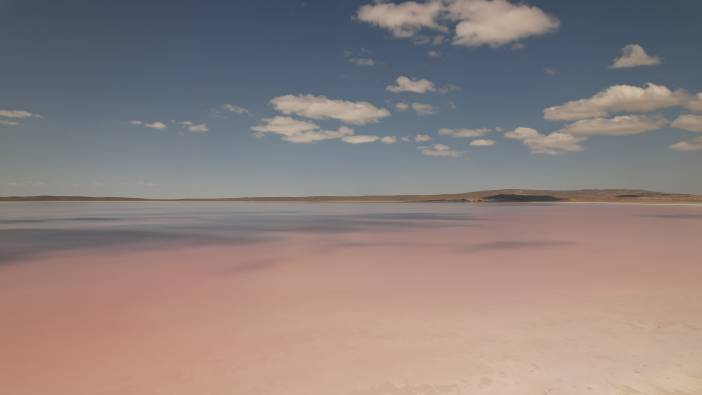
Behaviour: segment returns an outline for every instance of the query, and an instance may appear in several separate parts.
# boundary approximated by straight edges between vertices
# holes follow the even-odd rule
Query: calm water
[[[358,394],[695,394],[702,393],[702,248],[702,206],[561,204],[525,205],[417,204],[84,203],[4,203],[0,207],[0,383],[11,394]]]

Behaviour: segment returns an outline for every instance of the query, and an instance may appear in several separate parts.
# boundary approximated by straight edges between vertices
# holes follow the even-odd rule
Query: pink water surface
[[[109,246],[51,251],[0,264],[0,393],[10,395],[226,395],[264,395],[611,394],[702,395],[702,206],[634,206],[562,204],[546,206],[435,207],[445,213],[469,211],[472,216],[464,221],[433,220],[400,222],[401,226],[361,226],[341,231],[298,231],[286,228],[273,238],[251,243],[172,243],[150,246]],[[376,206],[370,216],[383,214]]]

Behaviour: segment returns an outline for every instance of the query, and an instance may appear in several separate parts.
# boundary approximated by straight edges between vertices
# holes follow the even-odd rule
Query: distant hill
[[[484,203],[539,202],[615,202],[676,203],[682,203],[687,202],[702,203],[702,195],[665,193],[642,190],[622,189],[549,190],[515,189],[501,189],[452,194],[422,195],[376,195],[354,196],[315,196],[293,197],[262,197],[155,199],[123,197],[58,196],[18,196],[0,197],[0,201],[11,202],[129,202],[163,201],[184,202],[210,201],[215,202],[459,202]]]

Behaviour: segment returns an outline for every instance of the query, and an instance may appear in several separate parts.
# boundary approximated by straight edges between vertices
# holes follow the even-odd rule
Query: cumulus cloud
[[[472,146],[483,146],[481,147],[492,146],[496,144],[497,143],[493,140],[489,139],[477,139],[470,142],[471,147]]]
[[[426,142],[432,140],[432,137],[427,134],[417,134],[414,139],[415,142]]]
[[[672,91],[665,86],[649,83],[643,87],[627,85],[615,85],[599,92],[590,98],[567,102],[558,106],[549,107],[544,110],[544,118],[548,120],[576,120],[590,118],[605,117],[614,112],[648,112],[670,107],[684,105],[689,101],[688,94],[683,90]]]
[[[350,136],[354,134],[353,129],[346,127],[341,127],[337,130],[323,130],[315,123],[298,120],[290,117],[281,116],[277,116],[272,118],[266,118],[262,119],[262,123],[251,128],[255,133],[257,137],[262,137],[268,133],[279,135],[285,141],[296,143],[312,143],[325,140],[340,139],[346,136]]]
[[[393,144],[398,141],[396,136],[386,136],[381,138],[381,142],[385,143],[386,144]]]
[[[395,104],[396,109],[399,111],[406,111],[410,107],[407,103],[401,102],[399,102]]]
[[[702,136],[700,136],[688,141],[684,141],[673,144],[669,148],[679,151],[695,151],[702,150]]]
[[[580,120],[567,125],[558,131],[560,133],[566,133],[578,137],[587,137],[601,135],[617,136],[638,134],[659,129],[667,125],[669,121],[661,116],[629,115],[624,115],[611,118],[596,118]]]
[[[397,93],[401,92],[422,93],[433,92],[437,90],[433,82],[425,79],[418,79],[414,80],[408,77],[404,76],[399,76],[396,80],[396,84],[386,86],[386,90],[392,92]]]
[[[432,30],[447,31],[446,27],[439,24],[437,20],[440,14],[444,9],[444,3],[440,0],[431,0],[433,1],[421,2],[409,1],[397,4],[393,3],[377,3],[365,5],[360,7],[356,15],[359,20],[390,31],[396,37],[405,38],[413,36],[423,28],[434,29]]]
[[[702,132],[702,115],[689,115],[682,115],[678,117],[672,122],[671,126],[675,128],[682,129],[695,132]]]
[[[129,121],[129,124],[146,127],[147,128],[158,130],[165,130],[168,128],[166,124],[162,122],[158,121],[150,122],[145,122],[137,120],[131,120],[133,121]]]
[[[442,144],[436,144],[429,146],[417,147],[421,150],[421,154],[426,156],[441,157],[459,157],[463,155],[463,152],[457,151],[452,149],[448,145]]]
[[[209,131],[208,127],[205,123],[197,124],[191,121],[185,121],[178,123],[182,126],[189,131],[195,133],[205,133]]]
[[[637,44],[631,44],[625,46],[622,50],[622,54],[620,58],[615,58],[610,68],[614,69],[629,68],[641,66],[649,66],[661,64],[661,59],[655,56],[651,56],[647,54],[643,47]]]
[[[341,138],[342,141],[351,144],[362,144],[376,142],[381,138],[379,136],[371,135],[349,135]]]
[[[472,47],[486,45],[497,47],[529,37],[542,35],[557,29],[560,23],[558,19],[537,7],[524,4],[515,4],[507,0],[429,0],[424,2],[408,1],[397,4],[393,3],[378,2],[360,7],[356,16],[359,20],[390,31],[395,37],[406,38],[415,36],[423,29],[448,32],[448,25],[455,24],[453,40],[453,44]]]
[[[542,35],[556,30],[560,23],[558,19],[546,13],[538,7],[521,4],[514,4],[506,0],[455,0],[447,2],[449,18],[458,22],[455,29],[454,44],[474,47],[485,45],[497,47],[532,36]]]
[[[248,114],[251,112],[247,109],[236,105],[230,104],[223,104],[221,107],[222,110],[238,114]]]
[[[472,129],[466,128],[458,129],[442,128],[437,132],[441,135],[459,138],[472,138],[484,136],[486,134],[490,131],[490,129],[484,128],[478,128]]]
[[[582,151],[583,147],[579,144],[586,138],[580,137],[576,137],[569,134],[555,132],[547,135],[539,133],[536,129],[523,127],[519,127],[514,130],[504,134],[506,138],[522,141],[529,149],[532,153],[539,154],[557,155],[562,153]]]
[[[429,104],[415,102],[411,104],[412,109],[419,115],[421,116],[430,115],[436,114],[438,112],[435,107]]]
[[[294,114],[304,117],[318,120],[325,119],[335,119],[347,123],[361,125],[376,122],[390,115],[390,113],[387,109],[379,108],[368,102],[357,102],[329,99],[325,96],[303,95],[284,95],[272,99],[271,103],[277,111],[287,115]]]

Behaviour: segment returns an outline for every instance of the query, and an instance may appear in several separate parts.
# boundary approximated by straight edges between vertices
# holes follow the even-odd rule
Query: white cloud
[[[409,105],[407,103],[401,102],[399,102],[395,104],[396,109],[399,111],[406,111],[408,108],[409,110]]]
[[[412,109],[419,115],[421,116],[430,115],[436,114],[438,112],[432,105],[423,103],[418,103],[416,102],[411,104]]]
[[[683,105],[689,100],[686,92],[682,90],[672,91],[665,86],[649,83],[644,87],[625,85],[615,85],[597,93],[590,98],[567,102],[558,106],[549,107],[544,110],[544,118],[550,120],[575,120],[600,117],[605,117],[614,112],[648,112],[675,106]]]
[[[459,138],[472,138],[484,136],[486,134],[490,131],[490,129],[484,128],[480,128],[470,129],[466,128],[458,129],[442,128],[437,132],[441,135],[454,137]]]
[[[477,139],[470,142],[471,147],[472,146],[492,146],[496,144],[497,143],[493,140],[489,139]]]
[[[454,45],[473,46],[488,45],[498,47],[527,37],[541,35],[556,30],[559,25],[558,19],[533,6],[522,4],[514,4],[507,0],[429,0],[424,2],[408,1],[400,3],[378,2],[360,7],[356,17],[362,21],[390,31],[396,37],[406,38],[415,36],[422,28],[446,32],[448,23],[455,23],[455,34],[453,40]]]
[[[348,61],[356,65],[366,67],[374,66],[376,63],[374,59],[366,57],[349,57]]]
[[[394,93],[403,92],[421,93],[432,92],[436,91],[436,87],[431,81],[424,79],[420,79],[414,80],[408,77],[404,76],[399,76],[396,80],[396,84],[386,86],[386,90]]]
[[[265,133],[269,132],[284,135],[290,135],[320,128],[317,124],[310,122],[298,120],[290,117],[280,116],[274,116],[276,117],[262,119],[262,124],[252,127],[252,130],[261,133]]]
[[[419,142],[426,142],[432,140],[432,137],[427,134],[417,134],[414,139],[414,141]]]
[[[671,126],[675,128],[682,129],[695,132],[702,132],[702,115],[692,115],[688,114],[686,115],[682,115],[678,117],[672,122]]]
[[[209,131],[209,130],[208,126],[204,123],[200,124],[196,124],[191,121],[184,121],[182,122],[178,123],[189,131],[195,133],[205,133]]]
[[[556,76],[559,72],[559,70],[557,68],[553,67],[546,67],[544,70],[545,74],[546,74],[549,76]]]
[[[643,47],[637,44],[631,44],[626,46],[622,49],[622,53],[621,57],[614,59],[610,68],[615,69],[628,68],[642,66],[649,66],[661,64],[661,59],[655,56],[651,56],[647,54]]]
[[[148,128],[159,130],[163,130],[167,129],[167,127],[164,123],[159,121],[157,121],[149,123],[145,123],[142,125]]]
[[[392,3],[377,3],[361,6],[358,11],[356,16],[359,20],[388,30],[396,37],[401,37],[405,38],[414,36],[417,32],[423,28],[445,31],[446,27],[440,25],[437,20],[444,7],[442,0],[431,0],[433,1],[421,2],[409,1],[398,4]]]
[[[150,123],[137,120],[133,120],[128,122],[130,124],[138,126],[142,126],[148,128],[158,130],[164,130],[168,129],[167,125],[164,123],[159,121],[155,121]]]
[[[410,142],[413,140],[409,137],[404,136],[400,138],[403,142]]]
[[[632,115],[624,115],[611,118],[596,118],[580,120],[567,125],[558,131],[558,133],[566,133],[578,137],[587,137],[601,135],[617,136],[638,134],[659,129],[667,125],[669,121],[660,116]]]
[[[19,125],[19,122],[10,120],[0,119],[0,125],[7,126],[15,126]]]
[[[522,141],[528,147],[532,153],[539,154],[545,154],[554,155],[562,153],[581,151],[583,148],[579,143],[585,140],[585,138],[579,137],[575,137],[569,134],[555,132],[547,135],[541,134],[535,129],[523,127],[519,127],[512,131],[504,134],[506,138]]]
[[[329,99],[325,96],[303,95],[284,95],[272,99],[271,103],[277,111],[287,115],[294,114],[304,117],[314,119],[334,119],[348,123],[361,125],[376,122],[390,115],[390,113],[387,109],[379,108],[368,102],[357,102]]]
[[[431,146],[417,147],[421,150],[421,154],[426,156],[441,157],[459,157],[463,155],[463,153],[452,149],[448,146],[444,144],[435,144]]]
[[[427,52],[427,54],[428,56],[434,58],[439,58],[441,56],[439,52],[435,50],[431,50]]]
[[[222,110],[238,114],[248,114],[251,112],[247,109],[236,105],[230,104],[224,104],[221,106]]]
[[[700,92],[690,98],[689,99],[685,105],[685,107],[694,112],[702,112],[702,92]]]
[[[285,141],[296,143],[311,143],[325,140],[340,139],[346,136],[350,136],[354,134],[353,129],[346,127],[341,127],[337,130],[321,130],[317,124],[282,116],[277,116],[272,118],[266,118],[262,119],[262,123],[251,128],[255,133],[257,137],[261,137],[268,133],[279,135]]]
[[[378,141],[380,138],[379,136],[371,135],[348,135],[350,136],[345,136],[340,139],[346,143],[353,144],[359,144],[370,143]]]
[[[396,142],[397,142],[397,137],[393,136],[386,136],[381,138],[381,142],[385,143],[386,144],[392,144]]]
[[[140,126],[157,130],[166,130],[168,127],[163,122],[157,121],[149,123],[137,120],[131,120],[133,121],[129,121],[129,124]]]
[[[546,13],[537,7],[524,4],[514,4],[506,0],[449,0],[447,4],[450,19],[458,21],[455,30],[454,44],[472,47],[486,45],[497,47],[532,36],[542,35],[556,30],[560,23],[558,19]]]
[[[679,151],[695,151],[702,150],[702,136],[700,136],[688,141],[679,142],[671,145],[669,148]]]
[[[42,117],[38,114],[35,114],[27,111],[21,110],[11,110],[3,109],[1,110],[0,111],[0,117],[11,118],[16,118],[21,119],[33,117]]]

